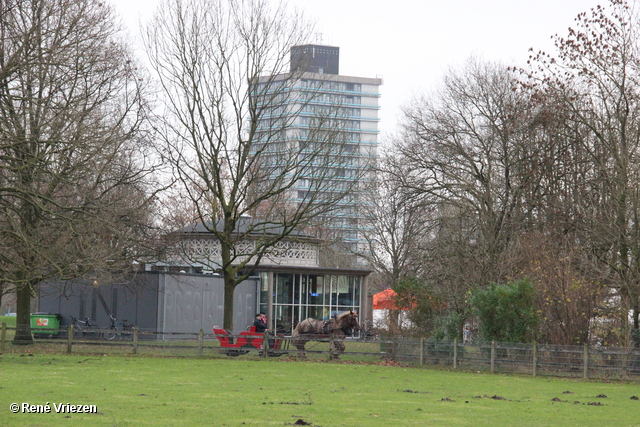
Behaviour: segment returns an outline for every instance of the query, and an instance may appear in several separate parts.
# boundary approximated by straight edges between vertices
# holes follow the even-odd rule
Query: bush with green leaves
[[[461,330],[459,319],[450,319],[446,312],[446,303],[433,292],[430,288],[415,277],[399,279],[395,284],[393,289],[396,293],[395,302],[396,307],[407,311],[407,318],[411,322],[412,326],[410,331],[404,331],[416,336],[437,338],[442,335],[452,339],[457,336],[457,330]],[[446,318],[443,325],[443,316],[447,317]]]
[[[488,341],[511,342],[530,342],[536,340],[538,321],[535,302],[535,289],[528,279],[522,279],[504,284],[491,284],[488,288],[475,291],[471,301],[471,305],[479,321],[479,330],[481,339]]]
[[[466,316],[462,313],[453,311],[442,315],[435,319],[431,338],[441,340],[445,340],[462,339],[462,329],[466,320]]]

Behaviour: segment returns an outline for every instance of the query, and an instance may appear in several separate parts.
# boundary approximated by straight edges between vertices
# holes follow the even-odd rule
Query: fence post
[[[204,333],[203,329],[200,329],[198,336],[198,357],[202,357],[203,351],[203,337]]]
[[[74,333],[74,328],[73,324],[70,324],[68,328],[67,339],[67,354],[71,354],[72,352],[72,345]]]
[[[424,337],[421,337],[420,340],[420,365],[422,366],[424,363]]]
[[[495,341],[491,341],[491,345],[490,362],[490,372],[493,373],[494,373],[495,363]]]
[[[453,343],[453,368],[456,369],[457,367],[457,338],[454,338]]]
[[[537,375],[537,342],[534,342],[533,345],[533,356],[532,375],[535,376]]]
[[[265,358],[269,357],[268,356],[269,348],[269,343],[268,345],[269,339],[269,335],[267,330],[265,330],[263,336],[263,352],[262,356]]]
[[[583,376],[584,379],[588,379],[588,371],[589,359],[588,344],[584,344],[583,357],[584,359]]]
[[[4,321],[1,326],[0,333],[0,354],[3,354],[5,350],[6,332],[7,325]]]
[[[136,326],[134,326],[133,331],[133,345],[132,354],[137,354],[138,346],[138,327]]]
[[[330,334],[329,343],[329,360],[331,360],[333,359],[334,349],[334,333],[332,333]]]

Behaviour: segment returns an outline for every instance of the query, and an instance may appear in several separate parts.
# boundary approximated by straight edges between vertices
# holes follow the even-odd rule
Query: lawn
[[[0,324],[5,323],[7,328],[15,328],[16,324],[16,317],[14,316],[0,316]],[[13,339],[15,332],[13,329],[7,329],[6,332],[6,339],[9,340]]]
[[[598,426],[605,425],[630,426],[639,424],[640,401],[631,398],[640,395],[640,385],[636,383],[609,383],[481,373],[464,373],[386,365],[306,362],[279,359],[257,360],[178,358],[6,354],[0,357],[0,419],[3,425],[20,426],[101,426],[248,425],[275,426],[298,425],[327,426],[468,425],[518,425],[527,426],[562,425]],[[9,404],[53,405],[53,402],[96,406],[97,414],[53,413],[13,413]]]
[[[2,323],[6,323],[7,325],[7,327],[15,327],[16,323],[16,317],[14,316],[0,316],[0,324]]]

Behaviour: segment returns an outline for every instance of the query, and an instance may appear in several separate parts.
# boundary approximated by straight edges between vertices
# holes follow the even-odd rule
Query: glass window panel
[[[354,307],[359,310],[360,303],[361,281],[361,277],[352,277],[353,281],[353,289]]]
[[[353,310],[353,307],[349,306],[338,306],[336,310],[337,314],[342,314],[340,313],[348,312]]]
[[[353,295],[350,291],[348,276],[338,276],[337,297],[337,304],[341,306],[353,306]]]
[[[278,305],[274,307],[276,326],[276,330],[283,330],[287,333],[291,333],[293,328],[293,316],[292,307],[287,305]]]
[[[309,278],[309,290],[308,295],[309,293],[308,303],[312,304],[323,305],[323,282],[324,276],[318,276],[310,275]]]
[[[299,313],[298,322],[308,318],[309,317],[308,312],[308,306],[306,305],[301,305],[299,308]]]
[[[309,276],[307,275],[301,275],[301,304],[306,305],[308,304],[309,291]]]
[[[323,319],[325,316],[324,312],[324,308],[320,306],[309,306],[308,309],[306,318]]]
[[[342,294],[338,294],[338,305],[342,305],[353,306],[353,298],[352,294],[348,293],[340,293]]]
[[[276,304],[288,304],[292,303],[293,299],[292,297],[294,289],[293,280],[293,274],[278,274],[276,282]]]
[[[292,315],[292,319],[291,330],[302,320],[301,315],[301,307],[298,305],[292,307],[293,311]]]
[[[292,291],[292,299],[294,304],[299,305],[300,303],[301,280],[301,275],[299,274],[295,274],[293,275],[294,279],[294,285]]]
[[[347,276],[338,276],[338,293],[344,293],[348,292],[349,285]]]
[[[331,305],[335,305],[335,299],[336,279],[335,281],[336,276],[326,276],[327,283],[325,283],[324,292],[325,297],[324,298],[324,304],[331,306]]]
[[[261,284],[260,291],[260,301],[259,299],[260,304],[267,304],[268,292],[268,273],[264,272],[263,271],[260,275]]]

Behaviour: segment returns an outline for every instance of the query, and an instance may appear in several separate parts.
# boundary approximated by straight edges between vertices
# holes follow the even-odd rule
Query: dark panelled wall
[[[102,328],[110,326],[109,314],[133,324],[143,331],[176,332],[190,332],[197,333],[201,328],[207,333],[211,333],[213,326],[222,326],[224,304],[223,279],[217,276],[197,274],[170,274],[159,272],[143,272],[124,282],[96,286],[86,282],[48,282],[41,285],[39,302],[40,312],[61,314],[61,325],[65,326],[71,324],[71,316],[81,319],[90,318],[92,323]],[[239,332],[252,323],[256,308],[257,279],[249,279],[238,286],[234,293],[234,332]]]
[[[158,284],[159,274],[150,274],[144,273],[124,282],[94,286],[93,284],[79,281],[49,282],[41,285],[39,302],[40,312],[56,313],[61,315],[61,325],[71,325],[71,316],[81,319],[90,318],[91,322],[100,327],[106,327],[110,326],[109,315],[112,314],[119,319],[124,320],[137,326],[142,330],[155,330],[157,326],[158,301]]]

